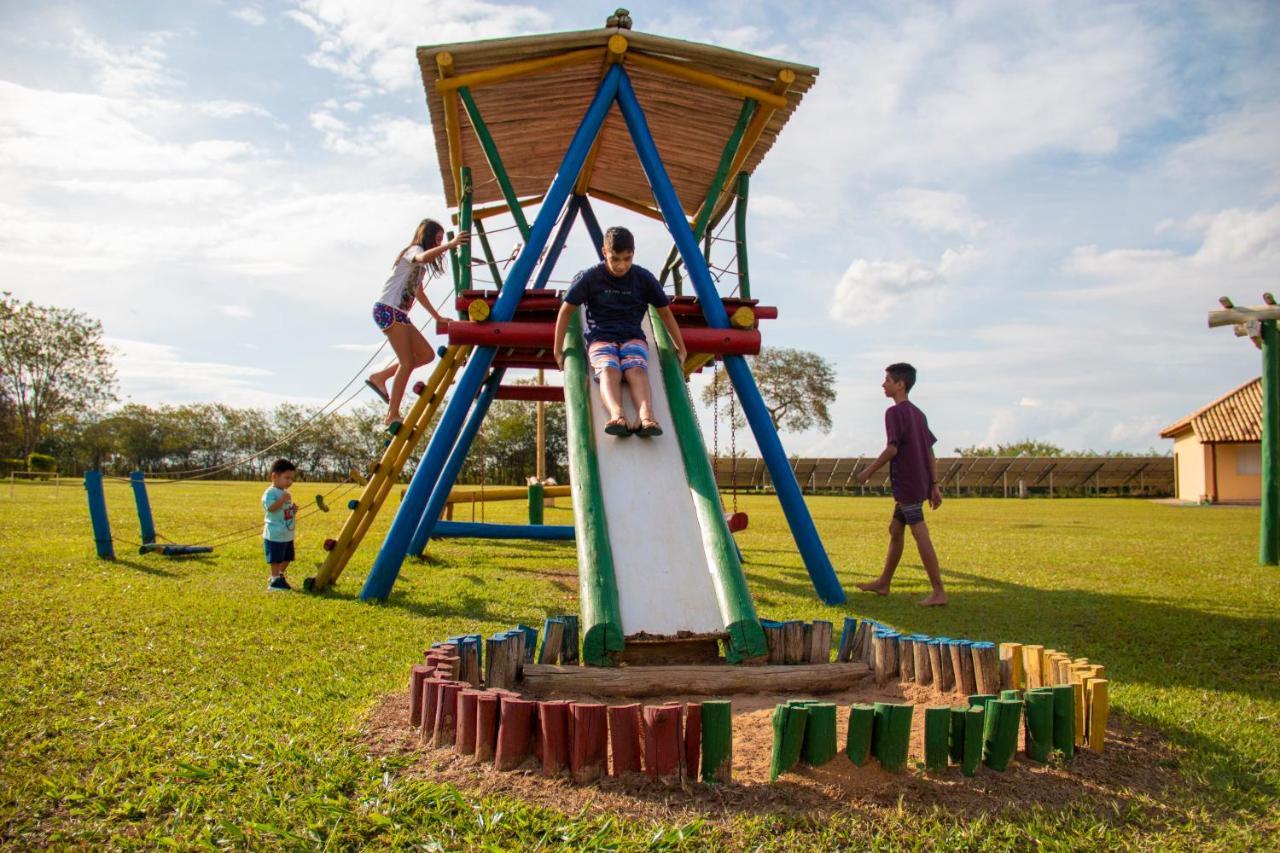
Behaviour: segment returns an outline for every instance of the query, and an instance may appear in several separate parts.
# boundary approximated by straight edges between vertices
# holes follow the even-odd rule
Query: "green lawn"
[[[121,543],[115,564],[96,561],[81,488],[72,482],[54,495],[48,486],[0,487],[0,841],[13,846],[349,847],[361,845],[511,848],[534,845],[829,848],[835,846],[1272,847],[1280,841],[1280,569],[1255,566],[1257,510],[1173,508],[1135,500],[950,500],[930,519],[953,603],[927,612],[912,605],[927,587],[911,545],[892,597],[853,596],[847,608],[824,608],[813,594],[775,502],[763,495],[742,499],[752,524],[741,540],[758,609],[767,617],[838,618],[852,612],[927,634],[1043,643],[1107,665],[1116,715],[1152,725],[1184,752],[1177,763],[1186,780],[1164,817],[1088,805],[963,819],[941,807],[870,811],[850,802],[847,816],[819,823],[768,815],[676,826],[624,821],[596,811],[566,815],[498,798],[475,799],[404,774],[405,759],[373,757],[358,743],[360,721],[382,694],[400,687],[425,643],[451,634],[495,629],[577,608],[575,559],[571,544],[447,543],[433,547],[435,566],[409,562],[389,604],[371,607],[353,600],[391,516],[381,518],[333,595],[268,594],[257,536],[221,548],[209,559],[177,561],[134,555]],[[182,542],[256,525],[261,484],[153,485],[152,500],[161,534]],[[815,498],[810,505],[847,589],[879,568],[891,504],[886,499]],[[335,534],[345,513],[337,495],[335,512],[303,519],[295,583],[313,571],[323,537]],[[111,484],[107,495],[117,536],[138,538],[127,486]],[[520,503],[487,510],[489,520],[519,518]],[[547,523],[569,523],[566,508],[549,509]],[[308,500],[318,487],[301,485],[294,493]]]

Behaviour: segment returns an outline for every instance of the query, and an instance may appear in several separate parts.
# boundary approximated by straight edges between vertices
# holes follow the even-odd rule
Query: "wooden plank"
[[[791,690],[812,693],[840,691],[855,685],[869,674],[868,666],[861,662],[820,664],[741,666],[705,665],[619,668],[530,665],[524,666],[524,687],[528,692],[540,694],[573,693],[607,697],[639,697],[682,694],[701,695],[786,691]]]

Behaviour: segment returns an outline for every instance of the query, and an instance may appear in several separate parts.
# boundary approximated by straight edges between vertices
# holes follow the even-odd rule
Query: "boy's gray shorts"
[[[908,526],[924,522],[923,502],[910,504],[895,503],[895,507],[893,515],[893,519],[899,521],[904,525]]]

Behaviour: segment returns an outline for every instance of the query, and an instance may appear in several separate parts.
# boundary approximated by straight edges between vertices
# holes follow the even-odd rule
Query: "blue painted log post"
[[[846,598],[805,503],[786,454],[748,365],[742,356],[724,356],[725,365],[772,480],[796,543],[818,595],[827,604],[842,604]],[[697,293],[707,324],[713,328],[729,328],[729,320],[693,234],[684,217],[683,209],[663,165],[642,110],[625,72],[619,79],[618,103],[656,200],[685,264],[686,269]]]
[[[130,472],[129,477],[140,525],[142,552],[144,553],[155,543],[157,538],[143,472],[139,471]]]
[[[383,600],[390,594],[425,506],[447,460],[471,403],[488,372],[496,352],[496,348],[484,347],[474,351],[411,481],[360,595],[362,600]],[[615,65],[606,73],[594,98],[571,142],[555,178],[545,197],[526,244],[499,293],[491,315],[494,322],[507,322],[512,318],[538,259],[587,155],[591,144],[616,96],[623,73],[621,66]]]
[[[99,470],[90,470],[85,473],[84,487],[87,493],[88,505],[97,553],[100,559],[115,560],[109,521],[107,513],[102,474]]]
[[[575,528],[571,525],[534,525],[449,521],[440,520],[434,527],[432,538],[466,538],[527,540],[572,541],[575,537]]]

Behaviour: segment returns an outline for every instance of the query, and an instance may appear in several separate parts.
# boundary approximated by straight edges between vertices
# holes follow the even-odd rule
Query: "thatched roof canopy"
[[[745,171],[753,172],[818,74],[816,68],[701,44],[621,29],[604,29],[420,47],[418,53],[446,196],[452,207],[458,202],[451,177],[444,101],[436,85],[440,77],[436,56],[445,51],[452,55],[454,77],[522,60],[552,57],[587,48],[600,48],[601,59],[472,88],[471,93],[501,155],[519,197],[540,195],[549,185],[604,73],[603,52],[611,36],[622,35],[628,41],[628,55],[643,54],[766,90],[773,86],[780,70],[789,69],[796,77],[785,94],[787,106],[776,110],[744,164]],[[687,214],[692,215],[705,199],[725,145],[738,121],[743,98],[627,62],[627,71],[647,118],[657,146]],[[589,188],[651,205],[652,195],[616,104],[605,122]],[[503,200],[465,110],[459,110],[463,165],[472,167],[476,205]]]

